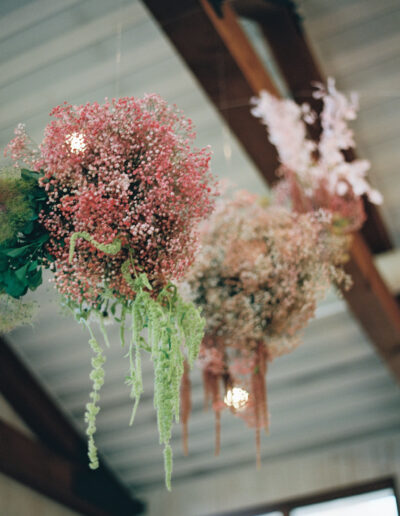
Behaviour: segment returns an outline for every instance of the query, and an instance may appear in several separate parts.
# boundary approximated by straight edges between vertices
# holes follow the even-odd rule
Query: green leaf
[[[51,236],[47,233],[43,234],[35,241],[35,244],[37,244],[41,245],[48,241],[50,237]]]
[[[5,290],[7,294],[15,298],[18,298],[25,294],[27,289],[26,285],[19,280],[12,271],[8,270],[5,276],[5,281],[6,285]]]
[[[15,258],[24,254],[33,244],[29,244],[29,245],[22,246],[17,248],[10,249],[6,249],[2,251],[4,255],[11,257],[11,258]]]
[[[46,251],[45,251],[43,255],[50,263],[54,262],[54,257],[51,255]]]
[[[29,265],[30,265],[30,262],[27,262],[27,263],[15,271],[15,275],[18,279],[20,281],[25,284],[27,279],[26,277]]]
[[[33,180],[38,181],[41,176],[41,174],[37,172],[26,169],[21,169],[21,177],[26,180]]]
[[[32,272],[32,271],[36,270],[36,269],[38,266],[38,262],[39,261],[35,260],[31,262],[29,262],[28,272]]]
[[[35,274],[32,275],[29,279],[29,286],[30,290],[35,290],[42,282],[42,270],[40,269],[38,269]]]
[[[47,196],[43,189],[38,189],[39,191],[34,193],[35,200],[39,202],[41,201],[45,201],[47,198]]]
[[[34,228],[34,225],[32,221],[30,221],[23,227],[22,232],[23,233],[26,235],[27,235],[31,234]]]
[[[113,316],[115,316],[116,310],[117,304],[118,306],[118,301],[114,303],[113,303],[110,308],[110,310]]]
[[[7,270],[8,268],[8,260],[6,256],[5,255],[0,253],[0,272],[3,272]]]

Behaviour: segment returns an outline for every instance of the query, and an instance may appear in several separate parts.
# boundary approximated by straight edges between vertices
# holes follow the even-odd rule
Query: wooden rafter
[[[15,433],[10,433],[10,429],[0,421],[0,470],[53,498],[72,507],[77,508],[84,514],[93,514],[103,515],[141,514],[144,505],[132,496],[101,460],[99,470],[93,471],[89,470],[85,441],[55,404],[4,339],[0,337],[0,392],[38,439],[41,445]],[[29,472],[32,466],[37,475],[37,480]],[[20,455],[22,449],[27,450],[26,456]],[[34,466],[30,463],[35,463],[40,459],[41,464]],[[81,503],[81,509],[75,504]]]
[[[65,505],[86,515],[95,516],[110,516],[110,512],[99,505],[95,505],[84,493],[85,489],[83,485],[87,482],[87,477],[91,472],[69,460],[61,457],[44,446],[26,436],[0,420],[0,471],[22,483]]]
[[[252,48],[245,37],[240,38],[240,44],[233,42],[230,50],[215,29],[199,2],[195,0],[164,2],[160,0],[145,0],[144,4],[148,7],[160,24],[218,110],[246,150],[256,166],[270,183],[275,180],[275,170],[277,159],[275,149],[266,139],[265,130],[249,112],[248,105],[249,99],[259,87],[267,81],[272,86],[267,74],[253,63],[251,67],[242,62],[249,75],[253,68],[252,85],[248,80],[246,75],[231,52],[235,48],[237,58],[240,52],[240,46],[246,40],[247,60],[251,59]],[[236,38],[240,37],[237,29]]]
[[[297,102],[309,102],[316,111],[320,110],[322,106],[321,102],[313,98],[311,94],[311,86],[313,82],[324,82],[324,78],[296,15],[294,11],[284,3],[255,0],[234,0],[232,3],[238,13],[257,22],[266,38],[270,48],[290,91]],[[372,253],[380,253],[392,249],[393,245],[378,209],[364,198],[367,217],[367,222],[360,230]],[[355,157],[355,152],[350,149],[347,153],[347,157],[351,162]]]
[[[259,57],[238,22],[235,13],[227,2],[222,5],[222,17],[217,13],[212,4],[205,0],[177,0],[167,3],[160,0],[143,0],[146,4],[214,104],[223,116],[269,184],[273,183],[278,162],[275,149],[268,143],[264,128],[260,136],[261,124],[251,114],[247,104],[250,97],[263,89],[277,95],[276,89],[272,84]],[[350,261],[347,268],[354,278],[354,286],[346,296],[350,308],[395,376],[400,382],[400,309],[375,267],[369,245],[375,251],[389,249],[391,244],[378,212],[370,206],[367,211],[370,217],[368,224],[369,230],[363,230],[369,246],[365,243],[363,236],[359,234],[355,235]],[[321,79],[311,55],[305,52],[306,43],[302,33],[297,33],[298,40],[292,39],[291,44],[299,43],[308,65],[307,89],[311,77]],[[286,45],[287,39],[296,37],[294,32],[287,34],[276,29],[274,44],[276,57],[280,45]],[[265,18],[276,10],[265,2],[255,1],[256,5],[268,5],[260,18],[267,33]],[[290,87],[294,87],[289,77],[290,66],[282,71]],[[284,52],[277,63],[284,67],[285,56]],[[301,76],[301,68],[292,77]]]

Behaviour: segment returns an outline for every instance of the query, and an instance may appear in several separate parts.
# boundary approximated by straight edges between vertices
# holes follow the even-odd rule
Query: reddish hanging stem
[[[203,370],[203,379],[205,398],[205,407],[208,408],[208,403],[211,398],[213,408],[215,415],[215,456],[219,455],[220,451],[220,432],[221,428],[220,419],[221,406],[220,389],[219,382],[220,384],[220,375],[215,374],[207,370]]]
[[[261,445],[260,432],[260,428],[258,427],[257,426],[255,430],[256,446],[256,466],[257,470],[260,470],[261,466]]]
[[[215,456],[219,456],[220,452],[220,445],[221,437],[220,439],[221,433],[221,412],[222,411],[218,410],[215,413]]]
[[[180,396],[181,398],[181,412],[182,434],[183,453],[186,457],[188,454],[188,420],[190,415],[191,409],[191,385],[189,373],[189,365],[185,360],[184,365],[184,371],[181,382]]]
[[[266,382],[267,358],[264,344],[260,341],[257,345],[255,360],[255,364],[251,379],[252,391],[254,402],[254,409],[256,438],[257,468],[258,470],[261,466],[260,435],[260,429],[263,428],[268,432],[268,426],[267,393]]]
[[[267,358],[264,346],[260,352],[259,365],[259,371],[260,393],[261,398],[262,420],[262,426],[267,434],[269,432],[269,418],[268,414],[267,385],[266,379],[267,369]]]

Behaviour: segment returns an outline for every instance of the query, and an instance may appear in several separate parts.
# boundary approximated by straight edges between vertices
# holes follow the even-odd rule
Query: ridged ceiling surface
[[[198,127],[198,146],[211,144],[214,152],[212,164],[215,173],[253,191],[264,191],[264,184],[238,144],[234,141],[182,62],[139,1],[80,0],[1,0],[0,5],[0,101],[2,108],[0,123],[0,146],[5,146],[18,122],[25,121],[31,135],[39,142],[50,108],[64,101],[79,103],[124,95],[141,95],[145,92],[157,92],[186,111]],[[400,393],[391,377],[342,301],[330,296],[305,334],[304,345],[295,352],[271,365],[268,375],[269,405],[272,417],[270,436],[262,439],[262,457],[278,457],[380,434],[400,434]],[[337,77],[339,88],[360,90],[362,111],[357,126],[360,154],[373,162],[372,181],[383,191],[385,198],[384,216],[395,242],[400,245],[400,182],[398,173],[400,122],[400,37],[399,33],[400,7],[397,0],[339,0],[306,0],[302,10],[313,45],[326,73]],[[149,488],[163,483],[162,452],[158,445],[155,413],[152,406],[152,367],[145,362],[145,392],[133,427],[128,426],[131,405],[128,389],[124,384],[127,364],[117,338],[117,328],[109,327],[113,346],[107,350],[106,381],[102,395],[97,438],[100,450],[124,483],[133,488]],[[46,284],[34,296],[42,305],[39,318],[34,327],[21,328],[10,335],[11,342],[50,393],[79,428],[83,429],[83,414],[89,391],[90,354],[85,331],[60,314],[52,287]],[[191,476],[208,474],[254,461],[254,435],[241,421],[225,413],[222,422],[222,450],[219,459],[213,457],[214,427],[212,414],[203,412],[200,372],[193,372],[193,412],[190,424],[190,457],[183,457],[180,444],[181,429],[176,425],[173,440],[175,456],[173,482]]]

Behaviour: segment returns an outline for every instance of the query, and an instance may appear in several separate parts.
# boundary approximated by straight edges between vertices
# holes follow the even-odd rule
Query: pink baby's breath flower
[[[268,426],[265,379],[267,362],[294,349],[299,344],[299,333],[314,315],[317,303],[331,284],[345,283],[347,278],[342,269],[343,254],[348,238],[334,235],[330,230],[332,213],[322,210],[300,214],[290,212],[281,206],[271,205],[264,207],[257,196],[240,191],[233,200],[220,202],[201,235],[201,250],[195,263],[186,276],[186,283],[191,289],[191,297],[202,308],[206,321],[206,337],[202,344],[200,364],[204,373],[205,390],[212,399],[214,408],[218,415],[221,409],[221,387],[225,393],[235,386],[245,389],[250,394],[246,407],[234,412],[258,429]]]
[[[191,122],[156,95],[148,95],[142,99],[128,98],[114,99],[101,105],[95,102],[77,106],[65,103],[54,108],[51,113],[53,120],[46,126],[44,139],[40,147],[40,156],[30,162],[33,169],[45,171],[42,181],[48,194],[48,207],[42,221],[50,235],[48,250],[55,259],[57,288],[66,296],[79,303],[83,301],[94,306],[105,287],[118,297],[132,298],[135,294],[122,276],[121,266],[130,256],[136,272],[145,272],[157,288],[182,275],[193,261],[197,246],[196,227],[214,209],[215,185],[209,171],[209,150],[193,148],[194,135]],[[69,264],[69,246],[73,233],[84,231],[89,233],[92,238],[102,244],[110,244],[118,237],[123,249],[115,256],[104,253],[83,239],[78,240],[73,262]],[[23,126],[16,129],[16,137],[7,148],[14,158],[26,159],[27,138]]]
[[[294,209],[301,212],[320,207],[333,211],[336,228],[349,232],[360,228],[366,218],[361,197],[365,195],[373,204],[381,204],[383,199],[380,193],[371,187],[367,179],[367,173],[371,164],[365,160],[356,159],[352,161],[346,161],[344,151],[355,147],[354,134],[347,123],[357,118],[358,98],[353,94],[348,98],[337,90],[333,79],[328,79],[326,87],[319,83],[313,97],[323,100],[323,108],[320,116],[321,128],[321,135],[317,144],[309,137],[307,125],[312,125],[317,117],[308,104],[300,106],[290,99],[279,100],[267,92],[261,92],[260,97],[253,99],[254,107],[251,112],[260,119],[268,128],[269,139],[277,149],[282,167],[280,171],[284,181],[288,182],[286,189]]]

